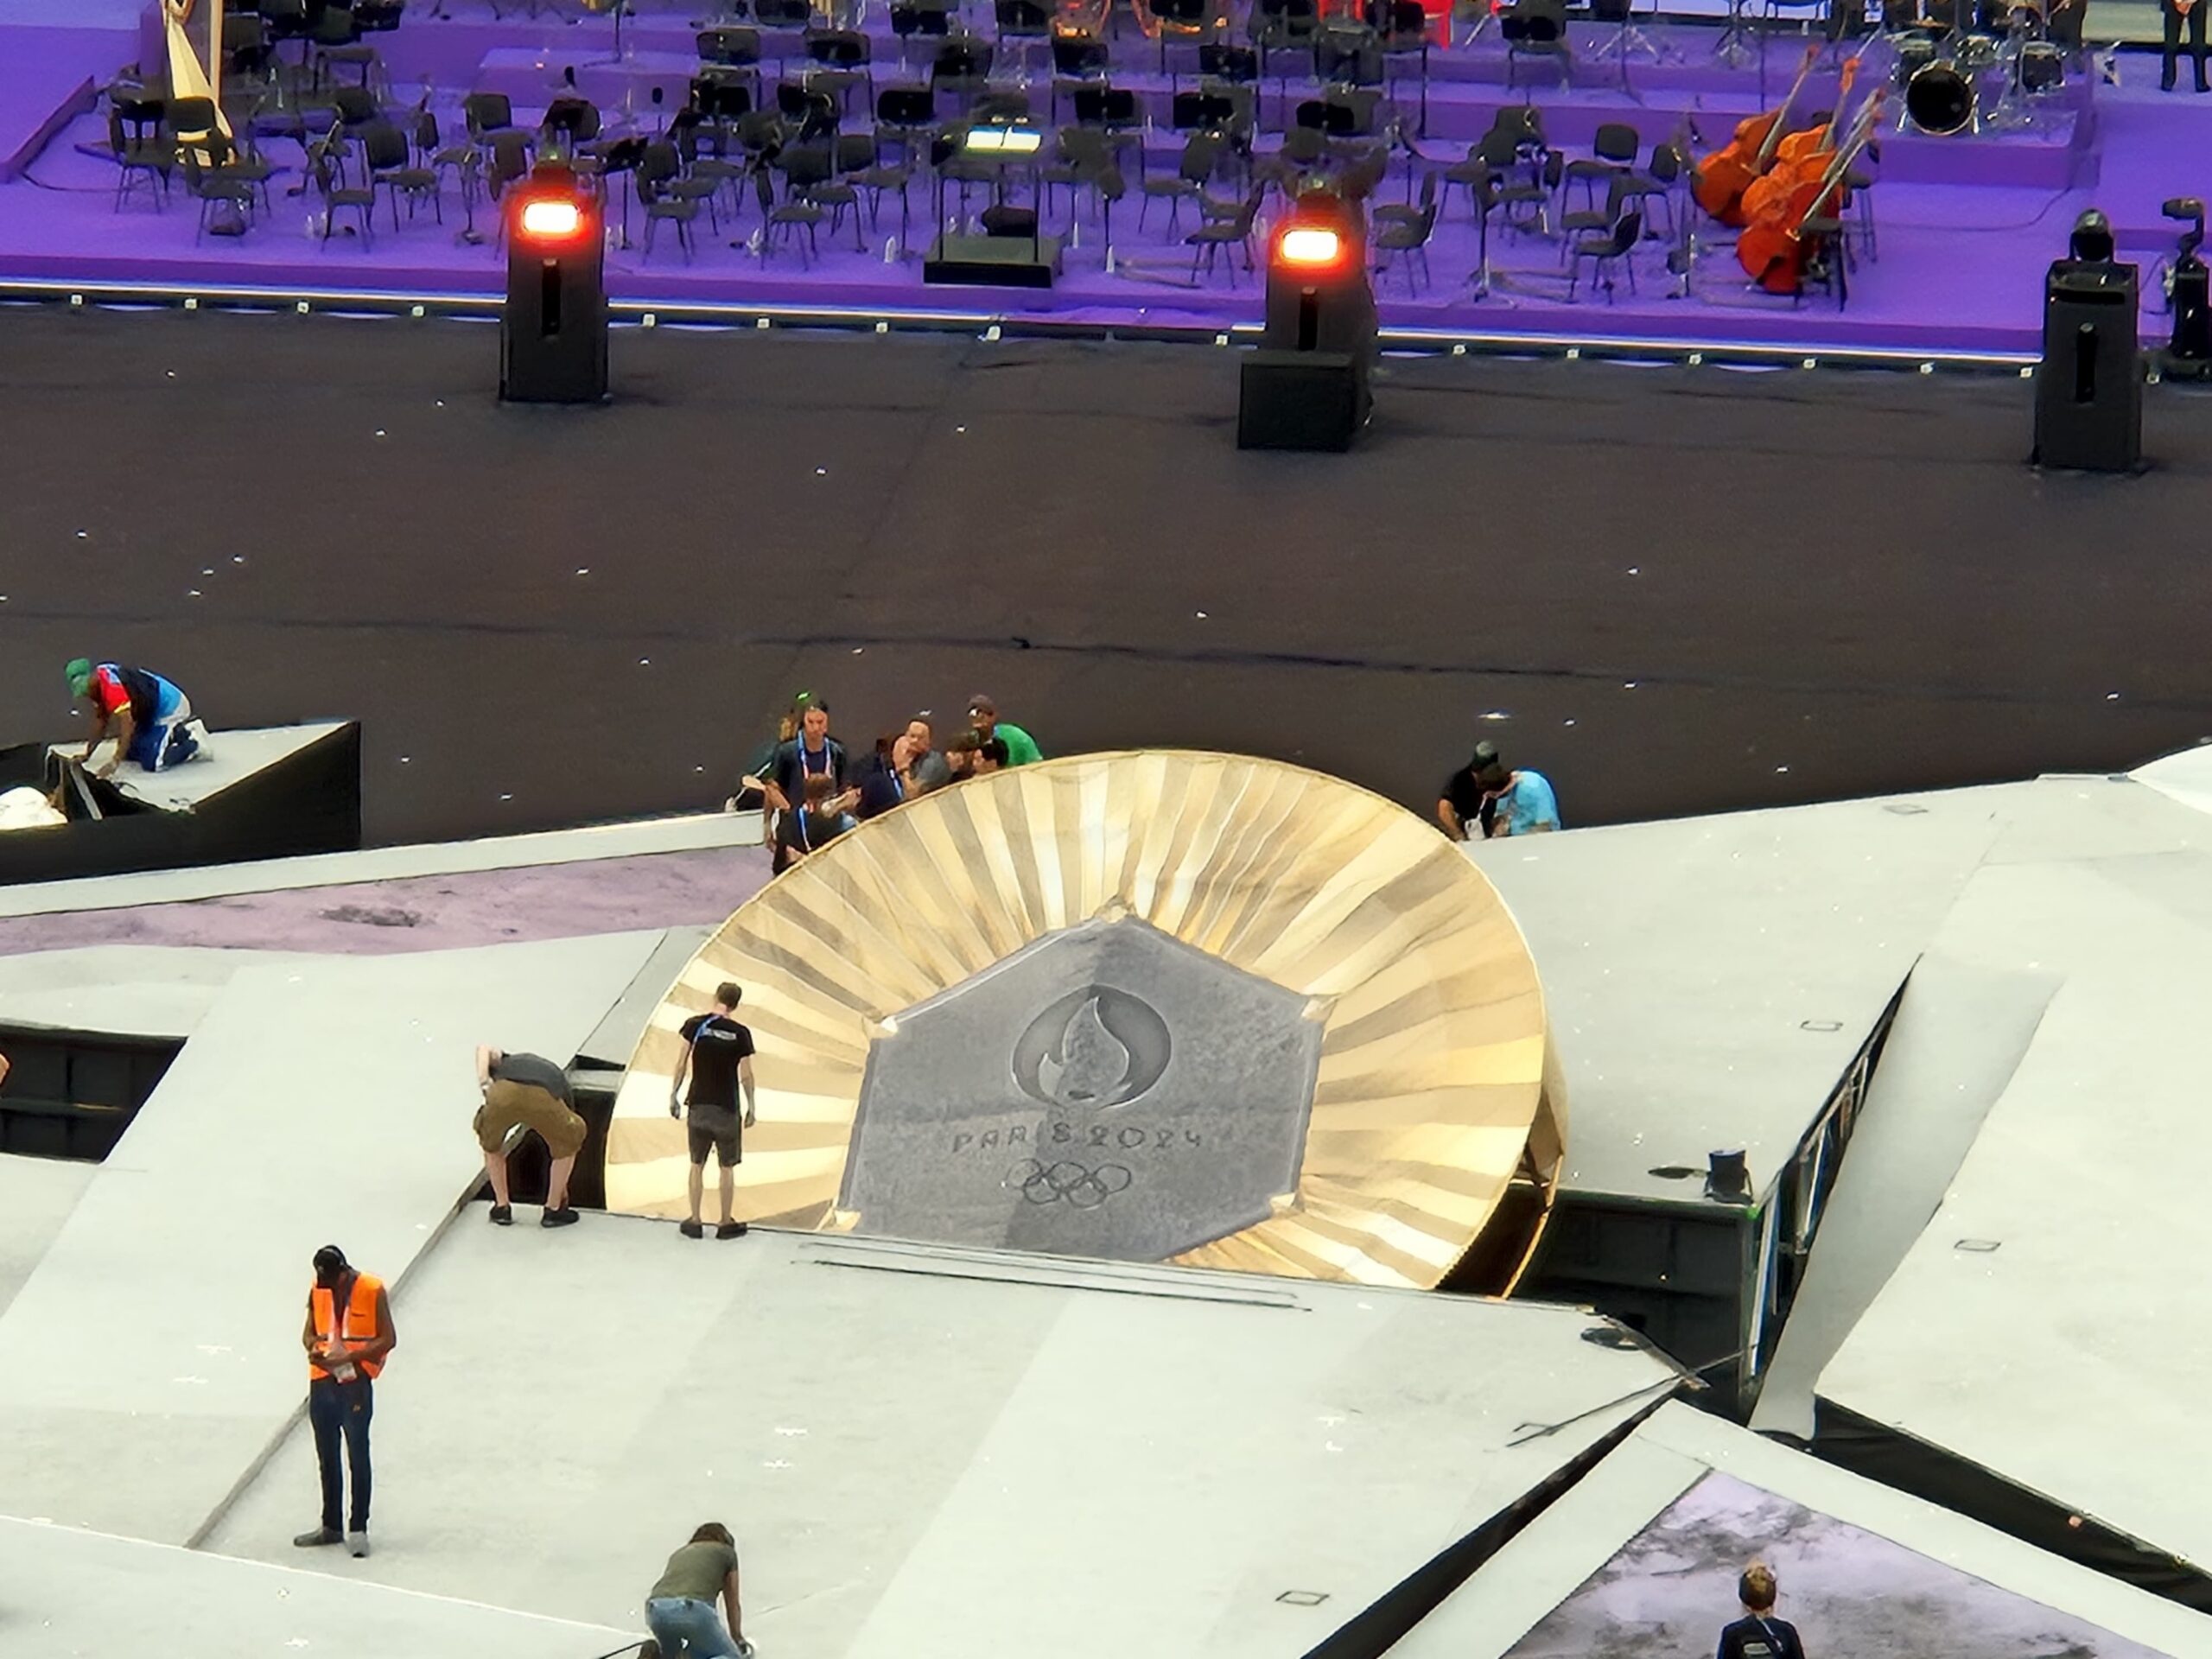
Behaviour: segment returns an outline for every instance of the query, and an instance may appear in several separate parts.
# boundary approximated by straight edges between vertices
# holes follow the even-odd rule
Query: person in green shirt
[[[753,1649],[742,1635],[738,1558],[732,1533],[719,1522],[700,1525],[689,1541],[671,1554],[662,1576],[651,1591],[645,1607],[646,1621],[663,1659],[751,1659]],[[718,1595],[723,1599],[728,1635],[724,1635],[715,1605]]]
[[[982,693],[971,697],[968,714],[980,739],[987,742],[995,737],[1006,745],[1007,766],[1014,766],[1040,761],[1044,757],[1033,737],[1020,727],[1000,720],[993,700]]]

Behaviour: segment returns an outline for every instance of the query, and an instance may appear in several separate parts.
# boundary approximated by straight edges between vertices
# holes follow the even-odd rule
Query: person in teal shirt
[[[1530,769],[1512,769],[1504,785],[1495,792],[1497,816],[1491,833],[1494,838],[1558,830],[1561,827],[1554,792],[1547,778]]]
[[[1034,739],[1024,728],[1000,720],[992,698],[978,693],[971,698],[968,714],[980,739],[987,742],[995,737],[1005,744],[1008,767],[1039,761],[1044,758]]]

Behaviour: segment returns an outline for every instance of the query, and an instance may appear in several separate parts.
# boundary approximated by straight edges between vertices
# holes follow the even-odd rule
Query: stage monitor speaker
[[[1060,257],[1060,240],[1052,236],[1007,235],[964,235],[947,233],[929,251],[923,266],[925,283],[1039,288],[1051,288]]]
[[[507,291],[501,315],[500,397],[508,402],[596,403],[607,393],[607,310],[603,274],[604,229],[598,202],[565,167],[543,163],[511,193],[506,209]]]
[[[1262,349],[1246,360],[1240,378],[1239,447],[1344,450],[1369,419],[1370,370],[1377,348],[1377,322],[1360,216],[1330,192],[1304,194],[1271,234]]]
[[[2037,379],[2034,463],[2047,467],[2115,472],[2134,471],[2141,465],[2142,377],[2138,326],[2139,276],[2137,266],[2105,261],[2063,260],[2053,263],[2047,275],[2042,360]]]
[[[1347,451],[1364,419],[1367,401],[1365,359],[1350,352],[1279,351],[1262,348],[1247,356],[1241,369],[1237,442],[1239,448]]]

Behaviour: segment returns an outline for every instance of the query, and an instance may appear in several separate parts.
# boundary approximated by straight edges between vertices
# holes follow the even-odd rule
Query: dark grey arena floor
[[[496,330],[481,322],[10,308],[0,324],[0,741],[67,730],[61,663],[78,654],[137,659],[174,676],[218,728],[350,715],[365,722],[368,834],[386,842],[549,826],[718,804],[781,701],[801,686],[826,696],[849,741],[928,708],[946,733],[980,690],[1052,751],[1179,744],[1274,754],[1345,775],[1427,811],[1439,780],[1484,735],[1553,776],[1570,823],[1589,823],[2134,763],[2212,733],[2205,517],[2212,506],[2212,403],[2154,388],[2147,447],[2163,464],[2139,480],[2038,476],[2026,468],[2029,385],[2007,378],[1438,359],[1389,361],[1370,439],[1350,457],[1240,454],[1233,447],[1236,357],[1208,347],[657,328],[616,334],[614,404],[592,410],[504,409],[493,400]]]

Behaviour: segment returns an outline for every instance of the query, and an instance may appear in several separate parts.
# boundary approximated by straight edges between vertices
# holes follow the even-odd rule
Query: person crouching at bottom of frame
[[[1740,1576],[1738,1587],[1744,1616],[1723,1628],[1715,1659],[1807,1659],[1796,1627],[1773,1615],[1777,1592],[1776,1574],[1769,1566],[1755,1560]]]
[[[756,1098],[753,1062],[754,1042],[751,1030],[734,1019],[743,992],[734,982],[725,982],[717,987],[713,1010],[684,1020],[678,1032],[685,1047],[671,1081],[670,1115],[682,1117],[688,1103],[690,1216],[679,1230],[686,1238],[702,1237],[702,1211],[704,1164],[710,1147],[716,1152],[720,1166],[721,1218],[716,1238],[731,1239],[746,1234],[747,1225],[734,1217],[734,1168],[741,1160],[741,1131],[756,1124]],[[737,1115],[740,1088],[744,1096],[742,1119]]]
[[[671,1554],[661,1577],[650,1592],[644,1610],[652,1637],[639,1659],[649,1659],[655,1646],[661,1659],[751,1659],[754,1650],[742,1635],[739,1562],[732,1533],[720,1522],[700,1525],[689,1541]],[[723,1617],[718,1618],[715,1604],[719,1595],[724,1601]]]
[[[552,1161],[541,1227],[552,1228],[572,1224],[579,1218],[568,1202],[572,1168],[587,1136],[587,1125],[574,1109],[573,1092],[565,1071],[552,1061],[534,1054],[505,1052],[486,1046],[476,1050],[476,1070],[482,1102],[473,1121],[494,1198],[489,1221],[502,1227],[512,1223],[506,1147],[516,1133],[535,1132],[543,1140]]]
[[[371,1496],[370,1426],[373,1413],[373,1385],[397,1340],[384,1282],[352,1267],[338,1246],[327,1245],[316,1251],[303,1338],[309,1370],[308,1413],[321,1475],[322,1511],[320,1527],[295,1537],[295,1546],[308,1548],[346,1543],[356,1559],[371,1554],[367,1532]],[[341,1438],[351,1488],[350,1516],[344,1510],[345,1484],[340,1464]]]

